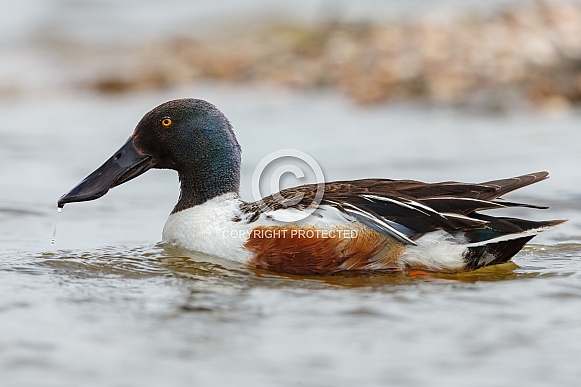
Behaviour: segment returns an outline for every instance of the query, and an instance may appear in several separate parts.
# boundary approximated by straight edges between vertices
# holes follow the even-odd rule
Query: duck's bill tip
[[[63,208],[66,204],[71,203],[77,202],[88,201],[97,199],[106,194],[109,189],[105,184],[101,187],[92,187],[86,180],[93,175],[91,175],[88,177],[70,191],[62,196],[58,199],[57,204],[58,208]],[[96,179],[95,181],[97,184],[98,182]]]
[[[62,208],[69,203],[88,201],[97,199],[105,195],[111,188],[124,183],[140,175],[152,167],[152,161],[150,156],[140,153],[135,146],[131,137],[117,152],[102,165],[88,176],[70,191],[59,198],[57,202],[58,208]]]

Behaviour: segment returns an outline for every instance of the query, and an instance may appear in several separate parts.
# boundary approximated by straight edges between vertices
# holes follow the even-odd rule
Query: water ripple
[[[172,277],[185,281],[196,282],[197,291],[219,287],[236,288],[240,289],[256,286],[275,288],[311,289],[324,288],[379,288],[410,285],[420,283],[446,284],[451,283],[467,283],[481,281],[501,281],[540,277],[561,276],[581,276],[581,244],[568,243],[553,246],[537,245],[528,246],[511,262],[467,273],[453,274],[435,274],[430,276],[410,277],[402,275],[367,274],[361,275],[313,276],[309,277],[279,274],[247,268],[239,264],[215,257],[163,245],[112,246],[84,251],[74,251],[62,250],[37,254],[6,257],[0,266],[0,270],[34,274],[52,273],[79,278],[107,276],[120,276],[130,278],[145,278],[153,276]]]

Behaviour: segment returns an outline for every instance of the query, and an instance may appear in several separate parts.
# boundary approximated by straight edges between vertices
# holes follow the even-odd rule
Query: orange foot
[[[413,269],[415,270],[410,270],[408,273],[409,276],[431,276],[434,274],[421,270]]]

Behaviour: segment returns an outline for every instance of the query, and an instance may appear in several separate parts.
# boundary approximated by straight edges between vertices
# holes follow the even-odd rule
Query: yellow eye
[[[166,117],[167,118],[163,118],[161,122],[162,126],[167,127],[168,127],[172,124],[172,120],[171,119]]]

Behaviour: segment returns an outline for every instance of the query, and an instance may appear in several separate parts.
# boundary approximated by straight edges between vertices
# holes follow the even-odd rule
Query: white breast
[[[240,262],[247,262],[250,258],[250,253],[243,247],[248,237],[248,225],[243,221],[236,222],[232,220],[239,214],[241,201],[235,193],[228,193],[212,199],[200,205],[171,214],[164,227],[163,234],[163,240],[185,248],[189,250],[197,251]]]
[[[287,224],[288,220],[293,218],[293,209],[282,209],[262,213],[258,219],[250,224],[244,218],[240,221],[232,221],[241,215],[240,206],[242,202],[236,193],[228,193],[212,199],[202,204],[170,215],[164,227],[163,234],[163,240],[187,249],[201,252],[244,263],[248,262],[252,254],[244,246],[254,227],[261,226],[278,226]],[[355,220],[330,206],[320,206],[314,213],[298,222],[293,223],[314,225],[322,229],[329,229],[339,224]]]

